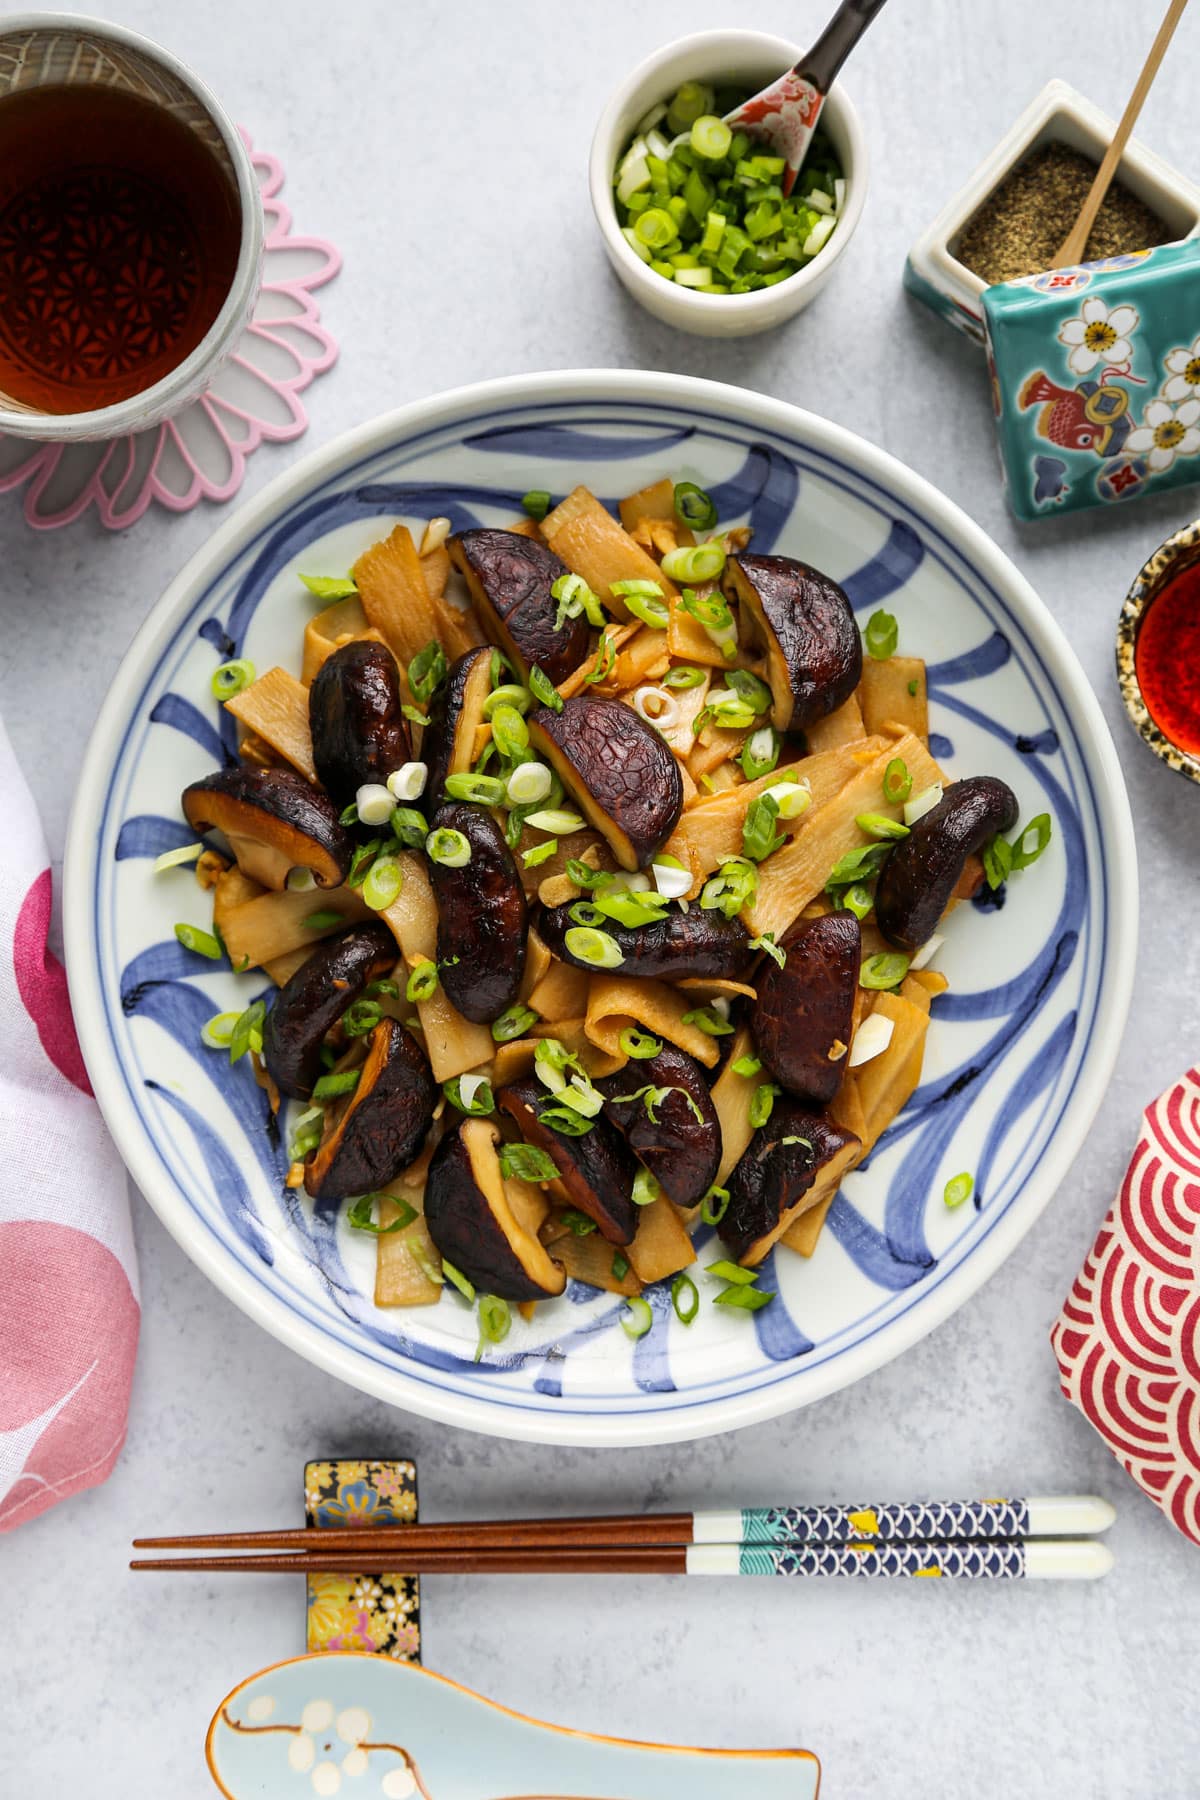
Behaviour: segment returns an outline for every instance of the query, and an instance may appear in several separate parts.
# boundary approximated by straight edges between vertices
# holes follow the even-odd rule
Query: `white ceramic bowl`
[[[163,379],[122,401],[102,408],[73,413],[47,413],[0,403],[0,432],[18,438],[60,443],[102,440],[148,429],[177,413],[203,392],[238,341],[254,307],[260,286],[264,233],[263,210],[251,159],[238,129],[200,79],[170,52],[122,26],[70,14],[29,13],[0,18],[0,108],[7,94],[45,85],[104,84],[132,92],[172,112],[207,144],[236,186],[241,218],[239,254],[229,293],[206,335]]]
[[[112,684],[81,766],[66,857],[64,923],[72,1003],[91,1080],[108,1125],[141,1190],[197,1265],[267,1330],[338,1377],[410,1411],[515,1439],[612,1446],[688,1439],[770,1418],[856,1379],[907,1347],[962,1303],[1011,1251],[1071,1167],[1103,1096],[1129,1004],[1136,938],[1136,848],[1119,765],[1095,696],[1059,627],[1015,568],[962,512],[877,447],[782,402],[725,385],[658,373],[598,371],[523,375],[425,399],[359,428],[302,460],[221,524],[149,614]],[[1024,818],[1050,811],[1054,836],[1037,866],[1010,883],[1002,910],[956,909],[938,957],[951,988],[935,1005],[920,1088],[861,1168],[847,1177],[811,1261],[784,1252],[765,1263],[763,1285],[779,1297],[751,1319],[705,1303],[687,1328],[672,1313],[668,1282],[647,1290],[655,1324],[636,1345],[620,1329],[621,1301],[574,1284],[477,1362],[475,1315],[450,1292],[435,1306],[399,1312],[373,1306],[374,1247],[338,1213],[285,1188],[287,1150],[267,1132],[266,1103],[248,1067],[203,1047],[199,1027],[216,1012],[242,1007],[268,984],[186,951],[172,934],[176,920],[207,925],[207,900],[188,868],[152,875],[153,857],[194,837],[178,811],[181,788],[233,754],[232,722],[211,697],[211,671],[229,653],[299,671],[306,602],[297,572],[340,574],[396,521],[448,514],[457,529],[510,522],[520,493],[587,484],[609,504],[668,472],[712,489],[724,523],[749,522],[759,549],[806,556],[842,582],[861,621],[886,604],[906,650],[927,657],[933,755],[952,776],[994,773],[1013,785]],[[971,1203],[946,1208],[944,1183],[964,1169],[976,1175]]]
[[[613,173],[636,125],[654,103],[669,98],[686,79],[734,84],[756,93],[798,60],[804,48],[778,37],[753,31],[725,30],[695,34],[666,45],[639,64],[609,100],[597,124],[590,155],[589,180],[592,203],[608,257],[623,285],[647,310],[665,322],[700,336],[735,337],[761,332],[801,312],[826,284],[853,237],[862,213],[867,188],[868,156],[865,137],[857,114],[840,82],[833,84],[820,118],[839,158],[846,183],[844,211],[828,243],[806,268],[775,286],[747,294],[706,297],[659,276],[638,257],[623,237],[614,204]]]

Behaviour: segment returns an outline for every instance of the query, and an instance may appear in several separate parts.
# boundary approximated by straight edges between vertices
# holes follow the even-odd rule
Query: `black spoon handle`
[[[844,0],[818,40],[795,66],[796,75],[810,82],[822,96],[827,94],[846,58],[882,8],[886,0]]]

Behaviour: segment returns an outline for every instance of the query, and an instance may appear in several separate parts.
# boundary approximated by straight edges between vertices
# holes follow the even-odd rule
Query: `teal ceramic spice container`
[[[982,300],[1001,456],[1012,509],[1023,519],[1034,520],[1096,505],[1118,502],[1200,481],[1200,239],[1050,272],[985,288]]]

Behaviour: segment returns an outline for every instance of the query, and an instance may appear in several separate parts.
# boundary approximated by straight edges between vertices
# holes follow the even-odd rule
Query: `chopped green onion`
[[[565,933],[564,944],[569,954],[588,966],[600,968],[616,968],[621,966],[626,959],[615,939],[605,931],[593,928],[574,926]]]
[[[671,1294],[672,1306],[679,1321],[685,1325],[690,1325],[698,1314],[700,1303],[699,1292],[694,1282],[684,1273],[679,1273],[672,1283]]]
[[[878,842],[856,848],[838,859],[826,880],[826,888],[830,889],[862,883],[878,874],[891,849],[890,844]]]
[[[653,1323],[653,1313],[649,1303],[641,1295],[627,1299],[626,1310],[621,1316],[622,1329],[630,1339],[637,1340],[645,1336],[651,1330]]]
[[[1052,833],[1051,819],[1047,812],[1034,817],[1025,827],[1020,830],[1011,845],[1012,854],[1011,867],[1014,872],[1019,872],[1038,860],[1050,842]]]
[[[761,1072],[762,1064],[758,1057],[750,1055],[745,1055],[735,1060],[731,1065],[733,1072],[744,1078],[752,1078]]]
[[[321,1105],[314,1105],[306,1110],[295,1122],[295,1131],[289,1147],[290,1158],[293,1162],[305,1160],[319,1145],[323,1130],[324,1113]]]
[[[493,739],[501,755],[510,760],[520,760],[528,748],[529,742],[528,728],[521,714],[516,708],[505,705],[497,708],[492,718]]]
[[[524,1143],[500,1144],[498,1151],[498,1159],[502,1175],[506,1178],[517,1178],[534,1184],[556,1179],[559,1172],[554,1160],[543,1149]]]
[[[452,799],[473,802],[490,807],[502,804],[506,794],[505,783],[496,778],[469,772],[450,774],[445,780],[445,792]]]
[[[529,689],[536,699],[556,712],[561,712],[563,708],[563,699],[549,678],[536,664],[530,671],[528,681]]]
[[[675,512],[680,521],[694,531],[712,531],[717,523],[717,510],[710,496],[703,488],[692,482],[679,482],[674,485],[673,503]]]
[[[569,1208],[563,1210],[559,1215],[560,1220],[574,1236],[583,1237],[593,1234],[597,1229],[596,1222],[577,1209]]]
[[[662,685],[670,689],[689,690],[702,685],[707,676],[707,671],[693,665],[681,665],[671,668],[662,678]]]
[[[447,672],[447,659],[437,640],[430,640],[409,662],[407,671],[410,688],[415,700],[422,703],[427,702],[444,679]]]
[[[177,923],[174,927],[174,933],[177,939],[184,948],[210,960],[217,961],[221,959],[223,953],[220,941],[211,933],[186,923]]]
[[[726,554],[723,544],[715,540],[709,540],[693,546],[681,546],[669,551],[663,556],[661,564],[664,573],[672,579],[689,583],[704,583],[718,579],[725,567]]]
[[[511,664],[498,647],[493,646],[490,657],[489,670],[490,685],[494,689],[500,685],[506,673],[511,676],[514,672]]]
[[[878,841],[898,841],[910,835],[910,828],[906,825],[878,813],[864,813],[856,816],[856,825],[867,835]]]
[[[425,959],[414,966],[408,978],[405,991],[405,998],[410,1002],[414,1003],[430,999],[437,990],[439,983],[437,963],[430,959]]]
[[[781,968],[786,967],[787,953],[776,941],[774,933],[767,932],[751,939],[748,948],[753,951],[760,951],[765,953]]]
[[[907,682],[907,691],[910,697],[916,697],[919,693],[919,681],[915,678]]]
[[[299,578],[313,596],[328,603],[350,597],[357,593],[356,583],[350,578],[309,575],[300,573]]]
[[[443,1083],[443,1092],[452,1105],[462,1112],[473,1117],[488,1116],[495,1110],[494,1096],[490,1083],[486,1077],[474,1075],[461,1075]]]
[[[659,1055],[663,1047],[662,1040],[631,1026],[622,1029],[619,1035],[619,1046],[626,1056],[634,1060],[647,1060]]]
[[[884,798],[890,804],[899,804],[909,799],[912,791],[913,779],[903,758],[895,757],[889,763],[885,771],[883,783]]]
[[[839,891],[840,908],[851,911],[861,922],[866,919],[873,907],[873,896],[870,890],[861,884],[856,883]]]
[[[480,1328],[480,1344],[477,1356],[481,1353],[483,1343],[498,1344],[506,1338],[511,1327],[511,1311],[507,1300],[491,1295],[482,1295],[478,1301],[478,1313]]]
[[[418,1216],[417,1211],[412,1205],[401,1197],[379,1193],[368,1193],[356,1199],[347,1215],[347,1222],[351,1228],[379,1236],[388,1235],[403,1229],[412,1223]],[[374,1215],[376,1203],[387,1200],[397,1209],[397,1216],[387,1226],[377,1222]]]
[[[964,1203],[971,1195],[974,1189],[974,1178],[969,1172],[963,1172],[950,1179],[945,1185],[943,1197],[946,1207],[952,1209]]]
[[[393,903],[400,894],[403,883],[403,871],[397,858],[393,856],[379,856],[372,864],[362,886],[362,899],[372,911],[383,911]]]
[[[758,886],[758,870],[754,863],[742,858],[726,858],[722,862],[717,873],[706,882],[700,894],[700,907],[705,910],[720,910],[726,918],[733,918],[754,901]]]
[[[333,908],[324,908],[306,916],[301,922],[302,928],[306,930],[324,930],[342,922],[344,914]]]
[[[551,1128],[558,1134],[573,1137],[582,1137],[593,1129],[593,1121],[566,1104],[545,1105],[538,1114],[539,1122]]]
[[[593,684],[605,681],[615,665],[617,652],[615,645],[606,632],[598,643],[595,665],[584,677],[585,684]]]
[[[534,1011],[521,1003],[514,1003],[491,1022],[491,1033],[494,1041],[500,1043],[511,1041],[524,1036],[533,1024],[537,1023],[539,1015]]]
[[[706,114],[693,121],[690,131],[690,145],[697,155],[709,161],[719,161],[727,155],[732,141],[732,130],[723,120],[713,115]]]
[[[757,1281],[759,1270],[749,1269],[725,1259],[721,1259],[707,1266],[707,1272],[722,1281],[739,1285],[752,1285]]]
[[[982,859],[986,877],[990,889],[995,890],[1001,886],[1011,872],[1013,855],[1012,847],[1004,837],[997,834],[983,850]]]
[[[585,615],[592,626],[601,630],[607,621],[599,600],[582,576],[568,571],[555,579],[551,587],[551,596],[559,603],[553,629],[557,631],[562,629],[569,619]]]
[[[346,886],[353,888],[359,888],[364,882],[372,861],[382,848],[382,839],[374,838],[355,848],[346,877]],[[307,886],[299,891],[308,891]]]
[[[587,927],[599,927],[603,925],[606,915],[600,911],[598,907],[589,902],[577,901],[570,906],[568,915],[575,924]]]
[[[909,957],[897,951],[872,955],[863,961],[860,968],[859,985],[866,990],[886,991],[898,987],[908,973]]]
[[[558,837],[552,837],[532,846],[522,853],[522,863],[524,867],[531,868],[536,867],[548,861],[557,853],[559,846]]]
[[[408,807],[397,807],[392,813],[390,822],[391,830],[402,846],[412,849],[423,847],[429,832],[428,823],[424,815],[418,810]]]
[[[523,509],[529,517],[539,522],[545,518],[551,507],[551,493],[547,490],[531,490],[523,496],[521,503]]]
[[[474,1304],[476,1297],[476,1290],[473,1284],[460,1272],[456,1266],[443,1256],[442,1261],[442,1273],[470,1304]]]
[[[594,907],[601,919],[586,921],[595,924],[607,918],[627,927],[634,927],[661,922],[666,916],[666,902],[657,894],[634,892],[614,887],[600,891],[594,897]]]
[[[772,694],[767,684],[749,670],[741,669],[730,669],[726,676],[727,686],[739,695],[751,708],[756,715],[768,711],[772,703]]]
[[[776,832],[775,826],[779,813],[778,803],[766,792],[754,798],[747,810],[743,824],[743,846],[746,856],[759,863],[765,860],[787,841],[785,834]]]
[[[753,1286],[743,1285],[730,1285],[714,1297],[713,1304],[754,1312],[769,1304],[776,1296],[774,1291],[765,1291]]]
[[[676,238],[675,220],[666,209],[651,206],[637,215],[633,228],[637,240],[651,250],[664,248]]]
[[[357,801],[353,801],[339,814],[339,823],[344,827],[355,825],[359,823]]]
[[[352,1003],[342,1016],[341,1023],[345,1035],[350,1038],[367,1035],[381,1022],[382,1014],[380,1007],[375,1001],[364,997]]]
[[[469,841],[463,833],[451,828],[438,828],[431,832],[425,841],[425,850],[431,860],[444,867],[459,868],[467,866],[471,860],[471,847]]]
[[[761,1127],[767,1123],[771,1115],[776,1097],[780,1094],[781,1090],[776,1084],[766,1083],[759,1086],[753,1094],[748,1111],[749,1124],[756,1129]]]
[[[348,1069],[341,1071],[332,1071],[320,1077],[313,1088],[312,1095],[313,1100],[320,1102],[354,1092],[358,1085],[361,1071],[357,1069]]]
[[[565,865],[565,872],[576,886],[586,889],[592,889],[613,883],[617,878],[609,871],[593,869],[580,859],[570,858]]]
[[[509,802],[516,805],[537,805],[549,796],[553,787],[553,776],[551,770],[543,763],[534,760],[518,765],[508,777],[506,791]]]
[[[428,725],[429,721],[427,713],[420,708],[412,705],[404,704],[401,708],[402,716],[411,723],[424,727]]]
[[[204,851],[206,847],[203,842],[196,842],[164,853],[157,857],[153,863],[152,872],[158,874],[175,867],[195,862]]]
[[[202,1026],[200,1035],[203,1043],[209,1048],[218,1049],[228,1049],[234,1030],[242,1015],[236,1012],[230,1011],[216,1014]]]
[[[634,1205],[641,1207],[649,1205],[661,1197],[663,1189],[653,1175],[643,1167],[639,1166],[631,1191],[631,1198]]]
[[[526,687],[513,683],[507,683],[493,688],[483,705],[483,718],[490,721],[499,706],[509,706],[522,715],[528,711],[532,704],[532,695]]]
[[[710,1226],[716,1226],[722,1221],[730,1203],[731,1195],[726,1188],[714,1184],[705,1195],[700,1205],[700,1216],[703,1223]]]
[[[796,819],[809,809],[812,803],[811,790],[806,780],[796,780],[785,776],[764,791],[763,798],[769,798],[775,805],[781,818],[788,821]]]
[[[634,591],[625,595],[625,604],[629,612],[642,623],[651,628],[665,630],[669,622],[669,610],[665,599],[639,591]],[[615,583],[611,585],[614,591],[631,584]]]
[[[526,823],[535,829],[560,835],[570,835],[584,828],[586,821],[579,813],[564,809],[552,808],[535,811],[526,815]]]
[[[614,1279],[618,1281],[624,1281],[630,1270],[630,1263],[621,1251],[615,1251],[611,1263],[611,1272]]]
[[[864,635],[865,648],[874,660],[886,660],[895,654],[898,644],[898,623],[894,616],[882,609],[878,609],[870,616]]]
[[[754,781],[771,772],[777,765],[782,738],[769,725],[756,730],[744,745],[740,760],[742,769],[748,781]]]
[[[717,1037],[732,1034],[735,1028],[712,1007],[701,1007],[687,1011],[682,1015],[680,1023],[693,1025],[708,1036]]]
[[[395,999],[399,998],[399,988],[396,982],[387,978],[383,978],[370,983],[364,991],[364,999],[371,1000],[385,997]]]

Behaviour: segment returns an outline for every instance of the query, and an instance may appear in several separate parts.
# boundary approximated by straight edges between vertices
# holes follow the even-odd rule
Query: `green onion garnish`
[[[306,930],[324,930],[342,922],[343,916],[336,908],[324,908],[306,916],[301,922],[302,928]]]
[[[382,848],[382,839],[374,838],[355,848],[346,877],[346,886],[357,889],[363,884],[372,861]],[[306,886],[299,891],[309,891]]]
[[[669,622],[669,611],[664,598],[651,596],[641,591],[635,591],[625,595],[625,603],[629,613],[650,628],[665,630]],[[613,583],[613,591],[632,585],[625,583]]]
[[[993,890],[999,888],[1011,872],[1012,866],[1012,847],[1003,836],[997,835],[982,851],[982,860],[989,887]]]
[[[573,926],[565,932],[564,945],[571,956],[591,967],[610,969],[620,967],[625,961],[624,955],[615,939],[605,931],[589,927]]]
[[[364,902],[372,911],[383,911],[394,902],[400,893],[403,883],[403,871],[397,858],[393,856],[379,856],[372,864],[363,883],[361,891]]]
[[[526,687],[511,682],[493,688],[484,703],[483,714],[484,720],[491,720],[499,706],[509,706],[522,715],[530,709],[533,697]],[[523,742],[528,742],[527,735]]]
[[[220,960],[223,953],[221,944],[215,935],[187,923],[175,923],[174,932],[177,939],[184,948],[208,959],[216,961]]]
[[[342,1016],[341,1025],[346,1036],[352,1038],[369,1034],[381,1021],[382,1015],[380,1007],[375,1001],[364,997],[354,1002]]]
[[[230,1011],[216,1014],[202,1026],[200,1035],[203,1043],[209,1048],[218,1049],[228,1049],[234,1029],[242,1015],[236,1012]]]
[[[353,580],[345,577],[337,577],[310,575],[300,573],[299,578],[313,596],[330,603],[357,594],[357,589]]]
[[[506,1178],[517,1178],[534,1184],[556,1179],[559,1172],[557,1166],[549,1154],[540,1148],[523,1143],[501,1144],[497,1152],[502,1175]]]
[[[526,823],[535,829],[561,835],[569,835],[582,829],[587,821],[578,813],[567,809],[557,808],[549,808],[530,812],[526,816]]]
[[[476,1298],[476,1290],[474,1286],[455,1265],[443,1257],[442,1262],[442,1273],[468,1302],[473,1304]]]
[[[441,866],[459,868],[467,866],[471,860],[471,847],[469,841],[462,832],[449,828],[438,828],[431,832],[425,842],[426,852],[430,859]]]
[[[581,575],[569,571],[555,579],[551,587],[551,596],[559,603],[553,629],[562,630],[569,619],[585,615],[589,623],[596,629],[603,629],[607,621],[598,597]]]
[[[885,660],[895,654],[898,644],[898,623],[894,616],[879,608],[870,616],[864,635],[865,648],[874,660]]]
[[[596,1222],[577,1209],[569,1208],[563,1210],[559,1215],[560,1220],[574,1236],[581,1237],[593,1234],[597,1229]]]
[[[630,1339],[637,1340],[643,1337],[651,1330],[653,1323],[653,1313],[649,1303],[641,1295],[627,1299],[626,1310],[621,1316],[622,1329]]]
[[[491,1295],[481,1295],[478,1301],[478,1313],[480,1329],[480,1344],[477,1356],[481,1354],[483,1343],[498,1344],[507,1336],[511,1327],[511,1311],[507,1300]]]
[[[521,503],[523,509],[529,517],[540,522],[545,518],[551,507],[551,493],[547,490],[531,490],[523,496]]]
[[[606,916],[598,907],[589,902],[577,901],[570,906],[568,915],[575,924],[586,927],[602,927]]]
[[[538,1020],[539,1014],[518,1001],[508,1008],[492,1021],[490,1029],[494,1041],[500,1043],[512,1041],[524,1036]]]
[[[910,835],[909,827],[884,815],[875,813],[864,813],[856,816],[856,825],[868,836],[878,841],[898,841]]]
[[[912,792],[913,780],[905,762],[902,758],[897,757],[890,761],[885,771],[883,783],[884,798],[890,804],[900,804],[909,798]]]
[[[740,760],[742,769],[748,781],[754,781],[771,772],[777,765],[782,738],[768,725],[755,731],[745,743]]]
[[[745,1268],[726,1259],[721,1259],[707,1266],[707,1272],[721,1281],[738,1285],[753,1285],[758,1279],[758,1270]]]
[[[429,959],[425,959],[414,966],[406,982],[405,997],[408,1001],[414,1003],[430,999],[436,991],[439,983],[437,963]]]
[[[572,1137],[582,1137],[593,1129],[593,1120],[576,1110],[574,1106],[563,1103],[547,1105],[540,1110],[538,1116],[539,1122],[553,1129],[557,1134]]]
[[[722,1220],[730,1203],[730,1192],[725,1188],[714,1184],[708,1191],[701,1202],[700,1215],[703,1222],[710,1226],[717,1226]]]
[[[776,941],[774,933],[767,932],[750,940],[748,948],[753,951],[760,951],[766,954],[781,968],[786,967],[787,953]]]
[[[347,1215],[347,1222],[351,1228],[380,1236],[387,1235],[402,1230],[417,1218],[417,1210],[401,1197],[383,1194],[368,1193],[355,1200]],[[396,1218],[386,1225],[377,1222],[375,1216],[376,1202],[390,1201],[397,1210]]]
[[[196,842],[164,853],[156,858],[152,866],[152,873],[158,874],[178,866],[194,863],[205,850],[204,842]]]
[[[405,704],[401,708],[402,716],[411,723],[424,727],[428,725],[429,721],[427,713],[421,708],[413,705]]]
[[[655,1177],[645,1168],[639,1166],[631,1191],[631,1199],[636,1206],[643,1207],[651,1204],[662,1196],[662,1189]]]
[[[618,878],[610,872],[594,869],[580,859],[572,858],[566,862],[565,871],[575,885],[585,889],[593,889],[613,883]]]
[[[605,681],[615,665],[616,657],[616,646],[606,632],[598,644],[595,665],[584,678],[585,685]]]
[[[689,583],[704,583],[715,580],[722,574],[726,561],[726,553],[723,544],[713,539],[693,546],[681,546],[663,555],[661,566],[664,573],[672,579]]]
[[[690,129],[690,145],[697,155],[708,161],[719,161],[727,155],[732,141],[732,130],[720,117],[706,114],[695,120]]]
[[[681,665],[671,668],[662,678],[662,685],[671,689],[688,690],[702,685],[706,678],[707,671],[694,665]]]
[[[354,1092],[358,1084],[361,1072],[358,1068],[339,1071],[332,1071],[321,1076],[313,1088],[312,1097],[314,1101],[320,1102]]]
[[[497,778],[470,772],[449,775],[445,782],[445,792],[452,799],[472,802],[491,807],[502,804],[506,796],[505,783]]]
[[[873,906],[873,896],[871,891],[861,884],[857,883],[837,891],[836,897],[840,908],[851,911],[861,922],[866,919]]]
[[[529,690],[536,699],[556,712],[561,712],[563,708],[563,699],[549,678],[536,664],[530,671],[528,681]]]
[[[733,1072],[744,1078],[752,1078],[761,1072],[762,1064],[758,1056],[746,1055],[735,1060],[731,1065]]]
[[[662,1049],[662,1041],[632,1026],[621,1029],[618,1040],[620,1049],[632,1060],[648,1060],[658,1055]]]
[[[763,1291],[754,1286],[744,1285],[730,1285],[714,1297],[713,1304],[754,1312],[769,1304],[776,1296],[774,1291]]]
[[[735,1028],[712,1007],[700,1007],[686,1012],[682,1015],[681,1024],[691,1024],[709,1036],[717,1037],[731,1034]]]
[[[952,1209],[964,1203],[972,1194],[974,1187],[974,1179],[970,1173],[964,1172],[953,1177],[946,1183],[943,1196],[946,1207]]]
[[[447,674],[447,660],[438,640],[430,640],[413,658],[408,665],[408,680],[414,699],[423,704],[428,701]]]
[[[909,958],[900,952],[887,952],[873,955],[863,961],[860,968],[859,985],[866,990],[886,991],[898,987],[908,973]]]
[[[749,804],[743,824],[743,848],[746,856],[760,864],[787,842],[786,834],[777,832],[775,827],[779,814],[779,804],[768,792],[758,796]]]
[[[1029,824],[1019,831],[1012,843],[1011,869],[1015,872],[1021,871],[1035,862],[1042,854],[1051,840],[1052,830],[1050,815],[1044,812],[1034,817]]]
[[[723,860],[717,873],[706,882],[700,896],[700,907],[705,910],[720,910],[726,918],[733,918],[754,901],[758,885],[758,872],[754,863],[742,858],[728,858]]]
[[[671,1294],[672,1306],[679,1321],[686,1326],[691,1324],[697,1315],[700,1304],[699,1292],[694,1282],[686,1273],[679,1273],[672,1283]]]
[[[826,888],[830,889],[862,883],[877,875],[891,848],[890,844],[878,842],[854,849],[838,859],[826,880]]]
[[[424,815],[418,810],[408,807],[397,807],[391,815],[390,826],[393,833],[403,847],[413,849],[419,848],[423,846],[429,833],[428,823]]]
[[[531,847],[522,853],[522,860],[523,866],[530,868],[538,866],[548,861],[557,853],[559,846],[558,837],[553,837]]]
[[[618,1281],[623,1281],[629,1273],[630,1267],[629,1261],[622,1252],[616,1251],[612,1257],[611,1270],[613,1278]]]
[[[599,918],[580,922],[594,924],[601,923],[607,918],[627,927],[635,927],[660,922],[666,917],[667,902],[652,892],[633,892],[617,887],[603,889],[594,895],[593,911],[599,913]]]
[[[773,1110],[775,1100],[782,1090],[776,1085],[769,1083],[759,1085],[752,1096],[748,1111],[749,1122],[753,1128],[758,1129],[767,1123]]]
[[[693,531],[712,531],[717,523],[717,510],[710,496],[703,488],[692,482],[679,482],[674,485],[674,509],[678,518]]]
[[[344,827],[356,825],[360,822],[357,807],[357,799],[345,807],[339,816],[339,823]]]
[[[478,1077],[459,1076],[443,1082],[443,1091],[446,1097],[456,1109],[471,1117],[489,1116],[495,1109],[494,1094],[490,1083],[486,1078]],[[471,1080],[472,1088],[470,1100],[463,1097],[462,1082]]]

